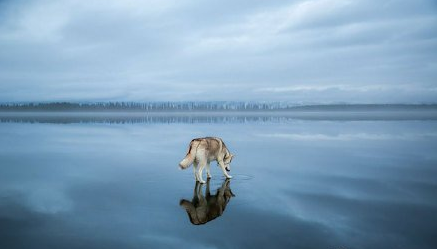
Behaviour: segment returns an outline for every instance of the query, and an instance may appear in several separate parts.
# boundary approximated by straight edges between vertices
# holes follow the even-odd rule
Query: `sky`
[[[257,0],[212,0],[206,1],[184,0],[28,0],[0,0],[0,102],[41,101],[278,101],[297,103],[437,103],[437,2],[433,0],[299,0],[295,1]]]

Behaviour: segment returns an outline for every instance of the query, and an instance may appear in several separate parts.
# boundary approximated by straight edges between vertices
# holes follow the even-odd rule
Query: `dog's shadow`
[[[196,181],[194,189],[194,193],[192,201],[190,201],[183,199],[180,200],[180,206],[185,209],[187,213],[192,224],[197,225],[201,225],[206,223],[222,215],[225,209],[231,198],[235,196],[232,192],[230,188],[230,179],[226,179],[222,184],[220,188],[218,188],[215,195],[210,195],[210,179],[208,179],[206,185],[206,190],[204,196],[202,189],[203,185]]]

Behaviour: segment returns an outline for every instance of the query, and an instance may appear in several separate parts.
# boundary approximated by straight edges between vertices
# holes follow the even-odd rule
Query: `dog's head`
[[[230,154],[226,154],[223,161],[224,161],[226,171],[228,171],[229,173],[230,169],[230,163],[231,163],[234,156],[233,154],[229,153]]]

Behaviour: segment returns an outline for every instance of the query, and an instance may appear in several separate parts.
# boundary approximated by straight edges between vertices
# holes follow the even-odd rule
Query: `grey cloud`
[[[306,85],[311,89],[336,85],[353,86],[347,91],[322,92],[309,90],[296,98],[314,102],[338,102],[351,101],[350,95],[357,95],[361,102],[432,102],[437,96],[435,92],[437,37],[437,6],[432,0],[423,0],[411,2],[398,0],[385,2],[322,0],[282,2],[278,1],[215,1],[206,3],[191,1],[96,1],[42,1],[3,1],[0,23],[0,79],[0,101],[55,100],[270,100],[296,101],[296,99],[280,93],[253,91],[253,89],[278,88]],[[398,85],[408,85],[409,91],[394,98],[390,97]],[[364,93],[353,89],[379,85],[383,90],[373,89]]]

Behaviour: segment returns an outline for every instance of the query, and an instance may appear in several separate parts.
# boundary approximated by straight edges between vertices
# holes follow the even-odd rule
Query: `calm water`
[[[220,119],[214,118],[170,120],[160,119],[138,122],[122,118],[115,122],[76,119],[72,120],[3,119],[0,125],[0,248],[241,248],[437,248],[437,121],[432,119],[372,119],[278,118],[264,119]],[[235,156],[232,166],[233,179],[227,183],[215,163],[211,164],[213,177],[208,184],[196,186],[192,168],[182,171],[176,167],[185,154],[190,139],[203,136],[221,136]],[[202,218],[211,221],[197,226]],[[210,196],[205,193],[209,186]]]

